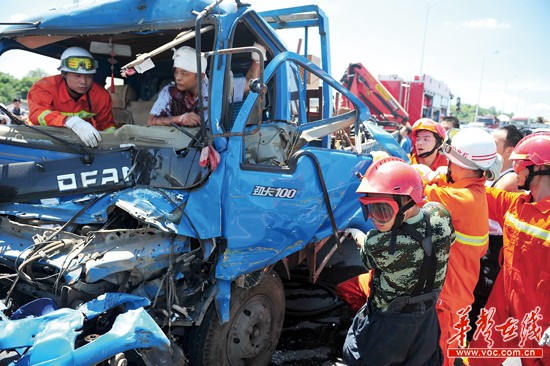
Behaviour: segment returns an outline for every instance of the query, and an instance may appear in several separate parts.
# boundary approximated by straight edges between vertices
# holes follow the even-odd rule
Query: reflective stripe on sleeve
[[[82,110],[78,112],[59,112],[63,115],[69,117],[73,116],[77,116],[83,119],[90,119],[97,115],[95,114],[97,113],[91,113],[84,110]],[[45,117],[53,111],[49,110],[44,110],[38,117],[38,121],[41,126],[48,126],[47,122],[46,121]]]
[[[474,236],[465,234],[458,231],[455,231],[456,237],[456,241],[461,243],[462,244],[474,246],[482,246],[487,244],[488,242],[488,233],[481,236]]]
[[[46,122],[45,118],[50,112],[51,114],[51,110],[44,110],[38,117],[38,121],[40,125],[45,126],[47,126],[47,122]]]
[[[550,231],[540,228],[531,224],[529,224],[520,220],[512,214],[506,211],[505,218],[505,222],[508,222],[515,228],[519,231],[536,238],[546,241],[550,241]]]
[[[73,113],[70,114],[75,115],[76,115],[83,119],[90,119],[96,116],[98,114],[94,113],[88,112],[84,110],[81,110],[81,111]]]

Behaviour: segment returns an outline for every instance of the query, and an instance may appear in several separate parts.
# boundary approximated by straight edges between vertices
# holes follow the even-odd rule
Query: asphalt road
[[[347,330],[350,325],[353,315],[350,309],[340,308],[320,316],[310,317],[290,317],[286,320],[282,335],[276,351],[273,356],[271,366],[311,366],[346,365],[342,362],[341,355],[341,351]]]

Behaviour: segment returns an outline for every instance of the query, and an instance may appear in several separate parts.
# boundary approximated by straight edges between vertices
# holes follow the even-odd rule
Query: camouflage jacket
[[[424,251],[421,244],[411,236],[403,232],[398,233],[394,255],[390,254],[390,241],[391,231],[383,232],[373,229],[366,234],[365,241],[360,251],[361,258],[366,268],[375,270],[371,285],[372,292],[374,290],[373,305],[384,312],[391,301],[397,297],[411,295],[418,281],[424,257]],[[440,289],[443,285],[447,269],[447,264],[451,245],[455,239],[455,234],[450,215],[446,208],[442,204],[435,202],[429,202],[421,210],[428,212],[432,227],[433,245],[437,260],[436,275],[433,290]],[[423,214],[419,211],[419,214],[405,221],[422,235],[426,234],[426,222]]]

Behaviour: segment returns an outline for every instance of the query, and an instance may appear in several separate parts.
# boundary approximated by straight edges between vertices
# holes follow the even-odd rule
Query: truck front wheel
[[[280,277],[273,271],[263,279],[258,285],[245,289],[233,286],[231,298],[230,318],[228,322],[221,324],[214,305],[210,306],[200,326],[192,328],[185,336],[187,355],[191,365],[221,365],[225,366],[268,365],[275,349],[283,326],[285,307],[285,293]]]

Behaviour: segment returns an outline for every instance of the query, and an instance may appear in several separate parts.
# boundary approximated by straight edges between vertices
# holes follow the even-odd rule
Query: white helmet
[[[64,72],[68,72],[80,74],[95,74],[98,66],[97,62],[89,52],[83,48],[79,47],[68,47],[62,54],[60,59],[61,63],[57,70]]]
[[[486,130],[479,128],[471,127],[462,129],[454,135],[450,144],[445,143],[442,148],[443,154],[453,163],[463,168],[473,170],[487,170],[493,166],[497,157],[496,148],[496,144],[492,136]]]

